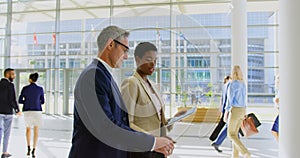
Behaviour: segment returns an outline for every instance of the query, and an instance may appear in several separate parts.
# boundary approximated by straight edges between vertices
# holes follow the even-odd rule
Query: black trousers
[[[128,158],[164,158],[166,157],[162,154],[154,151],[152,152],[148,151],[150,152],[129,152],[128,154]]]
[[[209,138],[211,141],[215,141],[223,127],[224,127],[226,123],[223,121],[224,115],[223,113],[222,116],[220,119],[219,123],[218,124]]]

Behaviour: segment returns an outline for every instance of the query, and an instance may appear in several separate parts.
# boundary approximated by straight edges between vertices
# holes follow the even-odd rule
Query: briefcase
[[[250,136],[258,133],[257,126],[258,128],[261,124],[260,122],[254,113],[249,113],[245,118],[242,123],[241,128],[239,130],[239,134],[240,132],[241,136],[249,137]]]
[[[249,117],[245,118],[242,122],[241,129],[245,137],[248,137],[258,133],[258,131],[256,127],[255,126],[254,121],[252,117]]]

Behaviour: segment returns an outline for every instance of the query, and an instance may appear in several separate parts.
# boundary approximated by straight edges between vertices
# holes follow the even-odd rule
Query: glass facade
[[[118,82],[121,83],[123,79],[132,75],[135,68],[133,53],[135,47],[139,42],[146,41],[154,43],[158,49],[158,56],[156,72],[150,79],[158,84],[168,110],[172,113],[171,108],[185,104],[194,104],[193,99],[197,98],[199,106],[211,106],[211,97],[216,103],[220,95],[223,77],[230,74],[231,64],[231,28],[230,1],[224,0],[192,1],[194,0],[175,1],[157,0],[145,1],[131,0],[127,1],[117,0],[62,0],[48,0],[44,1],[12,1],[11,5],[6,1],[0,1],[0,20],[4,22],[0,24],[0,70],[10,67],[15,68],[17,73],[16,85],[17,93],[26,84],[29,72],[37,71],[42,74],[38,83],[44,87],[46,99],[45,112],[51,114],[73,114],[73,89],[80,72],[90,63],[97,53],[96,37],[103,28],[109,25],[117,25],[130,31],[129,44],[130,48],[129,59],[123,63],[123,68],[118,71]],[[278,62],[277,58],[278,50],[278,30],[277,9],[267,7],[263,9],[248,10],[248,103],[252,105],[264,106],[272,104],[272,97],[274,97],[274,76],[278,70]],[[265,6],[264,2],[248,2],[249,7],[254,6]],[[11,17],[7,12],[10,8],[12,12]],[[277,0],[273,2],[277,7]],[[5,24],[11,21],[10,26]],[[12,31],[10,35],[7,30]]]

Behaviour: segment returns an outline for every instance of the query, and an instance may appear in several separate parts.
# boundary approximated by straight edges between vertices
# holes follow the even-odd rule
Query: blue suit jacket
[[[125,106],[117,84],[113,80],[111,75],[101,62],[95,59],[81,74],[76,84],[75,91],[74,126],[72,142],[72,146],[69,154],[69,158],[84,158],[88,157],[95,158],[127,158],[127,150],[133,151],[138,150],[145,151],[149,151],[152,149],[154,142],[154,137],[146,134],[134,131],[129,128],[128,115],[127,115]],[[129,132],[124,136],[124,131]]]
[[[24,87],[23,88],[19,97],[19,102],[20,104],[24,104],[23,109],[23,111],[42,111],[41,103],[42,104],[44,104],[44,93],[43,88],[39,86],[34,83],[31,83],[31,84]]]
[[[227,82],[224,86],[223,84],[222,97],[222,113],[224,114],[225,113],[225,109],[227,101],[227,96],[228,88],[230,84],[230,82]]]

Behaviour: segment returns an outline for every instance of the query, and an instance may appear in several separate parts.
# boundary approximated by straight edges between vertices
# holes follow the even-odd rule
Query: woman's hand
[[[178,112],[173,116],[176,117],[177,117],[182,115],[186,113],[187,112],[186,108],[185,110],[182,110]]]
[[[228,120],[228,116],[229,112],[227,111],[225,111],[223,119],[223,120],[226,124]]]
[[[276,104],[279,104],[279,98],[275,98],[274,101]]]

